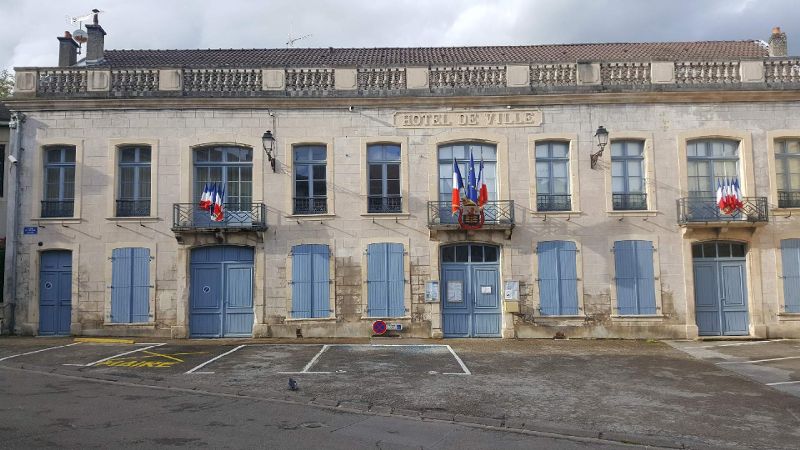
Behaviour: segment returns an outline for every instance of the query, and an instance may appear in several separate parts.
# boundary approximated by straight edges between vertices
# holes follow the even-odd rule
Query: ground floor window
[[[150,282],[149,278],[150,252],[148,248],[118,248],[113,250],[112,255],[111,313],[111,323],[135,323],[148,322],[149,316],[149,296]]]
[[[330,291],[329,246],[320,244],[304,244],[292,247],[292,309],[291,314],[293,318],[328,318],[331,312],[329,295]]]
[[[788,313],[800,313],[800,239],[787,239],[781,241],[782,271],[784,294],[784,311]]]
[[[367,314],[371,317],[399,317],[405,315],[404,296],[404,252],[403,245],[398,243],[375,243],[369,245],[367,249],[368,269],[367,283],[368,287],[368,303]]]
[[[537,244],[538,266],[538,279],[540,298],[540,311],[542,315],[577,315],[579,310],[578,301],[576,261],[577,257],[577,247],[575,243],[570,241],[544,241]]]
[[[633,315],[656,314],[656,306],[653,261],[653,245],[651,241],[632,240],[616,241],[614,245],[618,315]]]

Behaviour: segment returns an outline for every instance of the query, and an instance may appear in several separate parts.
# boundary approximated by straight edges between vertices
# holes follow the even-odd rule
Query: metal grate
[[[571,194],[537,194],[537,211],[571,211]]]

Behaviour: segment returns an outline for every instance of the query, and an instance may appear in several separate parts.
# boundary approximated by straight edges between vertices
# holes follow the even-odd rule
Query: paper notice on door
[[[451,303],[459,303],[463,302],[463,283],[460,281],[447,281],[447,301]]]
[[[481,294],[492,294],[492,286],[481,286]]]

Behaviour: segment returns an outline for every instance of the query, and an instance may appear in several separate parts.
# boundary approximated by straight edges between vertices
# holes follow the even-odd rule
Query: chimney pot
[[[788,49],[786,33],[781,31],[780,27],[775,26],[772,30],[772,35],[771,35],[768,43],[769,45],[769,57],[784,57],[788,56]]]

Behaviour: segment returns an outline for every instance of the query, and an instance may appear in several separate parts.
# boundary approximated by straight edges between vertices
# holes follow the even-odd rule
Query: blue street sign
[[[24,227],[23,233],[25,234],[23,235],[34,235],[38,234],[38,227],[32,226],[34,227]]]

